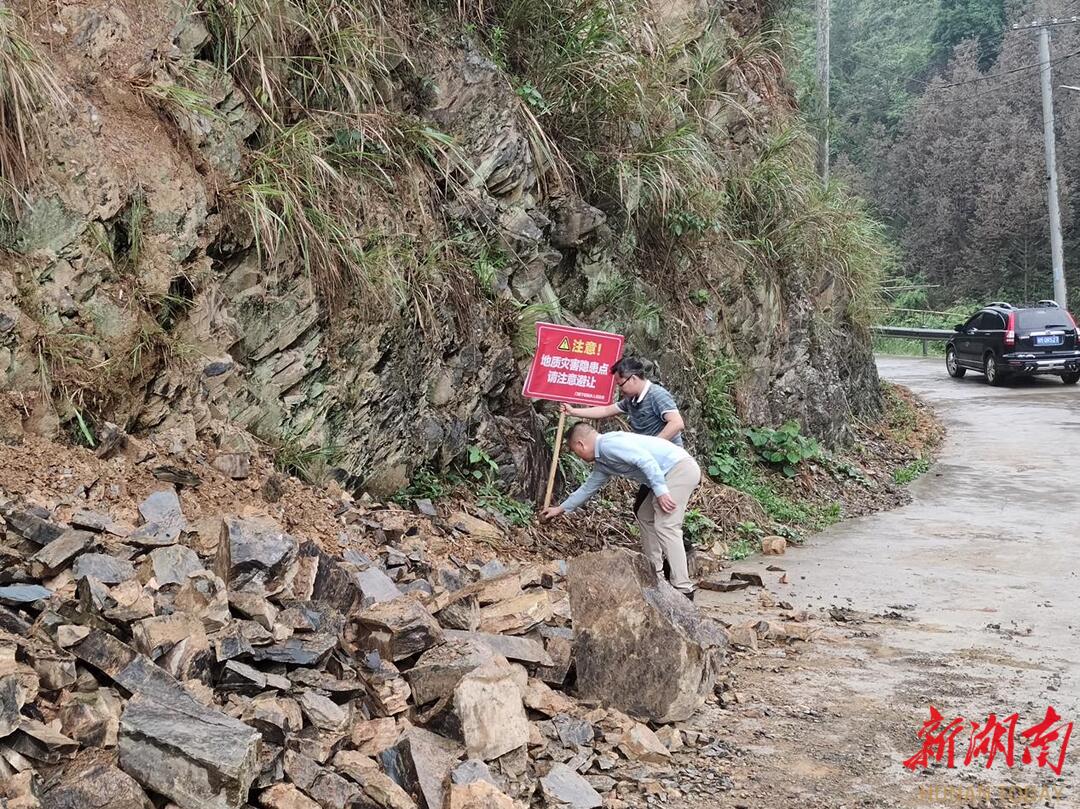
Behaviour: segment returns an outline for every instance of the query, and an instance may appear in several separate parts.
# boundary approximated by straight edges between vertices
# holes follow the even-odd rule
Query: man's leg
[[[694,586],[688,575],[686,551],[683,544],[682,523],[689,500],[700,481],[700,470],[696,463],[691,460],[684,460],[671,469],[666,478],[671,496],[678,506],[674,512],[669,513],[657,508],[654,519],[655,533],[663,554],[668,560],[671,573],[670,582],[677,589],[684,593],[689,594],[693,592]]]
[[[636,494],[633,506],[633,510],[636,518],[639,511],[646,500],[652,496],[652,492],[648,485],[642,484],[639,488]],[[668,563],[665,557],[662,562],[662,576],[666,581],[670,576]]]
[[[655,521],[658,510],[655,503],[655,497],[650,492],[636,511],[636,519],[640,530],[642,551],[654,568],[658,575],[662,575],[664,563],[664,555],[657,534]]]

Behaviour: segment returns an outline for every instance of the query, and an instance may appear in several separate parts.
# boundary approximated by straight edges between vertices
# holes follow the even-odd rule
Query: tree
[[[962,43],[972,41],[977,43],[979,68],[985,69],[991,66],[996,58],[1000,47],[1006,17],[1003,0],[941,0],[937,15],[937,23],[932,40],[934,51],[931,64],[940,66],[948,62],[954,48]]]

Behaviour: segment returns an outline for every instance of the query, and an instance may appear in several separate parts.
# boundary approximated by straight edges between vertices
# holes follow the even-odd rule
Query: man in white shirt
[[[667,560],[671,584],[690,599],[694,599],[694,586],[688,575],[686,554],[682,536],[682,522],[689,499],[700,482],[701,473],[697,463],[684,449],[664,439],[622,431],[600,434],[587,423],[577,422],[567,435],[567,446],[582,460],[594,463],[594,468],[587,480],[560,505],[548,508],[541,515],[544,520],[553,519],[565,513],[572,513],[590,498],[613,476],[626,477],[647,486],[650,492],[635,515],[641,532],[642,549],[661,577]]]

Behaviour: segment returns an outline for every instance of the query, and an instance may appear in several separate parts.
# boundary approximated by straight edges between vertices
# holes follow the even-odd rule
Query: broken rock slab
[[[553,690],[545,683],[539,679],[531,678],[523,692],[523,701],[528,708],[549,717],[559,714],[567,714],[572,715],[578,711],[578,707],[572,700],[561,693]]]
[[[345,620],[342,615],[326,613],[315,613],[319,628],[314,632],[297,633],[282,642],[256,646],[251,653],[254,660],[281,663],[297,666],[316,666],[329,655],[338,643],[338,638]]]
[[[134,567],[131,562],[117,558],[107,554],[95,553],[84,553],[76,559],[72,568],[72,577],[77,580],[81,578],[90,577],[106,585],[116,585],[133,578],[135,574]]]
[[[329,606],[343,614],[350,614],[361,595],[350,570],[321,549],[314,542],[308,541],[300,546],[295,572],[290,586],[282,596],[291,591],[292,600],[304,602],[310,601],[325,606]]]
[[[587,780],[565,764],[558,763],[553,766],[547,775],[540,779],[541,789],[548,807],[569,807],[569,809],[598,809],[603,806],[603,800]]]
[[[259,805],[268,809],[322,809],[320,804],[308,797],[295,786],[291,784],[278,783],[263,791],[259,796]]]
[[[206,571],[198,571],[188,576],[177,592],[173,602],[176,609],[192,614],[201,620],[206,631],[215,632],[227,626],[231,619],[226,587],[223,581],[214,574]]]
[[[444,634],[447,640],[468,641],[485,646],[493,653],[518,662],[543,666],[552,666],[554,662],[540,643],[532,639],[519,636],[477,632],[468,632],[457,630],[445,630]]]
[[[416,809],[418,803],[400,786],[380,769],[376,762],[356,751],[341,751],[332,759],[335,769],[357,783],[370,803],[359,803],[363,807],[372,806],[381,809]]]
[[[520,668],[516,670],[504,658],[495,657],[488,662],[465,675],[454,690],[454,708],[460,723],[466,747],[470,757],[488,761],[493,760],[527,744],[529,739],[529,724],[522,699],[523,673]]]
[[[208,642],[203,625],[197,617],[182,612],[169,615],[156,616],[139,621],[132,627],[132,638],[135,648],[152,659],[156,659],[180,642],[190,638],[196,638],[202,647],[208,648]]]
[[[150,553],[150,557],[154,576],[159,586],[163,586],[171,584],[182,584],[192,575],[205,571],[196,553],[190,549],[181,545],[173,545],[166,547],[157,548]]]
[[[485,607],[480,611],[480,631],[494,634],[523,635],[537,625],[551,620],[553,615],[551,597],[551,592],[544,590],[532,590],[504,601]]]
[[[0,586],[0,602],[8,603],[17,605],[26,604],[49,598],[53,595],[52,591],[42,586],[33,584],[19,584],[15,585]]]
[[[43,796],[41,803],[42,809],[153,809],[153,805],[137,781],[121,770],[113,766],[102,764],[65,778]]]
[[[403,732],[396,746],[382,752],[379,757],[385,773],[422,806],[443,808],[449,775],[463,753],[461,746],[450,740],[420,728],[410,727]]]
[[[446,809],[524,809],[524,805],[515,801],[492,784],[485,781],[477,781],[466,785],[452,784]]]
[[[360,754],[370,757],[375,756],[395,744],[398,740],[399,732],[396,721],[391,718],[377,718],[369,720],[361,720],[353,723],[351,731],[352,744]]]
[[[20,720],[18,730],[5,741],[9,748],[35,761],[52,764],[58,763],[61,759],[73,756],[78,751],[79,743],[67,737],[49,725],[25,717]]]
[[[112,748],[117,746],[120,716],[122,703],[114,690],[106,688],[100,688],[91,692],[78,692],[71,695],[70,700],[61,707],[59,714],[62,732],[86,747]]]
[[[450,695],[464,676],[493,659],[494,655],[487,646],[472,639],[448,639],[447,641],[424,652],[413,667],[404,674],[412,691],[413,698],[417,706],[424,706]]]
[[[41,809],[40,794],[40,780],[34,770],[27,767],[27,769],[17,772],[7,777],[0,777],[0,807],[7,809]],[[3,761],[0,767],[4,772],[11,772],[7,761]]]
[[[670,758],[670,750],[662,742],[653,731],[643,724],[635,723],[633,727],[624,733],[618,747],[629,760],[654,764],[665,764]]]
[[[443,641],[444,637],[443,630],[427,610],[411,598],[402,598],[392,601],[375,604],[357,614],[356,620],[359,648],[376,650],[382,657],[395,662],[421,653]]]
[[[231,518],[226,521],[226,538],[220,543],[214,572],[226,582],[231,591],[246,590],[262,594],[273,595],[282,591],[291,582],[299,549],[298,540],[283,531],[277,523],[267,518]]]
[[[570,562],[569,586],[575,625],[575,653],[578,694],[642,719],[665,723],[688,719],[711,694],[727,640],[720,626],[699,614],[692,603],[659,577],[642,555],[622,548],[587,554]]]
[[[361,594],[361,606],[368,607],[373,604],[391,601],[401,597],[403,593],[389,576],[377,567],[371,566],[363,570],[359,571],[355,574],[355,580]]]
[[[389,717],[405,712],[409,707],[410,687],[393,663],[382,659],[378,652],[373,651],[366,654],[362,664],[357,670],[358,677],[371,701],[373,709],[378,716]]]
[[[27,694],[25,688],[15,676],[8,675],[0,678],[0,739],[10,735],[19,725],[21,718],[21,709],[25,703]]]
[[[354,799],[359,797],[360,789],[352,782],[332,771],[327,769],[321,769],[310,786],[306,791],[323,809],[336,809],[354,806]]]
[[[69,563],[77,554],[81,553],[89,547],[95,539],[95,535],[86,531],[69,530],[44,546],[29,558],[31,574],[40,579],[51,577]]]
[[[128,702],[121,717],[119,743],[119,761],[122,769],[150,789],[172,800],[181,809],[238,809],[246,803],[249,789],[259,770],[258,763],[260,736],[257,730],[220,712],[181,698],[159,700],[136,692]]]
[[[187,522],[183,514],[180,502],[176,490],[170,487],[153,493],[140,503],[138,508],[141,516],[146,524],[156,524],[163,531],[167,533],[174,533],[178,536],[180,532],[187,529]]]
[[[299,697],[299,704],[304,714],[312,724],[321,729],[330,731],[341,732],[348,728],[350,720],[350,713],[348,709],[337,704],[328,698],[313,691],[306,691]]]

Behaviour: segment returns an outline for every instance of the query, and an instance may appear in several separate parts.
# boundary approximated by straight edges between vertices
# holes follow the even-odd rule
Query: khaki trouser
[[[636,517],[640,528],[643,552],[653,565],[657,573],[662,576],[664,559],[667,559],[670,572],[670,583],[681,592],[690,593],[695,589],[688,575],[687,560],[682,535],[682,524],[689,499],[699,484],[701,476],[700,468],[693,459],[687,458],[675,465],[665,476],[670,495],[677,505],[676,511],[669,513],[665,512],[656,505],[655,495],[650,493],[638,509]]]

